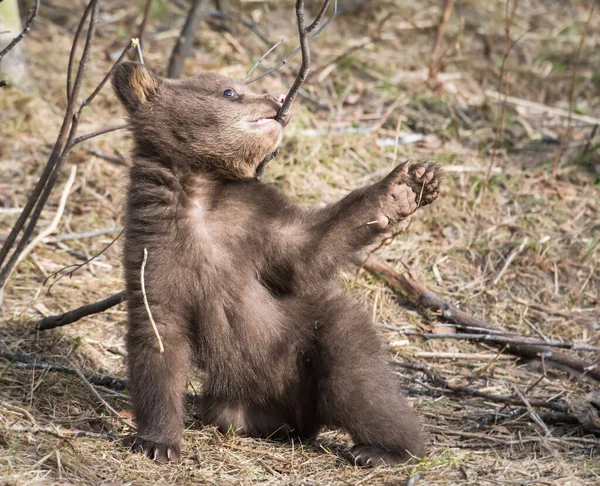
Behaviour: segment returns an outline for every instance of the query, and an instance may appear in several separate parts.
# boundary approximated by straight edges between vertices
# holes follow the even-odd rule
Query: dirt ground
[[[436,86],[426,84],[442,1],[353,1],[312,45],[313,69],[304,97],[297,99],[279,157],[270,164],[265,177],[305,207],[334,201],[352,189],[377,180],[401,160],[436,160],[444,164],[446,174],[439,200],[402,224],[393,243],[376,250],[377,257],[422,283],[462,309],[523,336],[592,345],[599,342],[600,254],[600,139],[595,132],[600,119],[600,9],[593,13],[582,42],[591,2],[534,0],[510,2],[510,50],[506,53],[506,1],[457,1],[444,35]],[[126,389],[95,385],[96,397],[78,375],[64,370],[124,378],[126,316],[122,305],[69,326],[41,333],[33,331],[36,320],[105,298],[122,289],[119,240],[93,262],[55,283],[54,272],[98,253],[119,234],[131,136],[123,129],[84,142],[73,149],[37,228],[46,228],[55,216],[71,167],[76,167],[75,180],[56,232],[44,239],[18,267],[4,290],[0,327],[0,485],[279,484],[403,484],[432,485],[600,485],[600,439],[574,424],[544,423],[525,402],[532,399],[577,400],[599,389],[598,382],[517,358],[487,344],[449,339],[430,340],[382,329],[391,360],[426,365],[454,385],[468,385],[490,394],[526,397],[521,408],[471,396],[442,393],[421,371],[397,367],[398,377],[423,420],[430,454],[415,465],[359,470],[341,458],[350,438],[338,431],[324,431],[316,442],[283,444],[235,437],[197,426],[190,408],[181,464],[162,466],[119,449],[114,439],[131,431],[131,411]],[[74,32],[86,4],[82,0],[44,2],[34,28],[24,42],[30,76],[25,90],[9,87],[0,89],[0,238],[4,240],[45,165],[64,115],[66,68]],[[211,69],[241,79],[273,41],[286,40],[262,62],[269,67],[293,49],[297,41],[292,1],[219,1],[222,9],[236,14],[224,17],[213,10],[201,28],[185,73]],[[341,275],[350,291],[372,309],[374,321],[410,331],[432,331],[444,317],[413,305],[368,272],[350,268]],[[144,2],[102,0],[101,15],[82,94],[92,92],[130,37],[136,37]],[[163,73],[187,9],[184,1],[155,0],[143,49],[147,65]],[[84,112],[78,135],[121,122],[124,114],[108,84]],[[253,85],[255,90],[283,93],[297,70],[297,60]],[[39,368],[6,357],[20,353],[63,368]],[[562,148],[556,178],[551,175],[560,139],[567,131],[572,97],[571,135]],[[593,363],[592,352],[568,351]],[[260,36],[246,25],[258,23]],[[310,12],[320,2],[307,2]],[[580,56],[576,77],[572,67]]]

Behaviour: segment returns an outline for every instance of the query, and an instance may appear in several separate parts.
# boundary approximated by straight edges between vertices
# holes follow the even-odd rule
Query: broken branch
[[[42,331],[64,326],[76,322],[85,317],[95,314],[103,312],[125,301],[127,297],[124,290],[101,301],[85,305],[62,314],[53,316],[46,317],[40,320],[36,326],[36,330]]]

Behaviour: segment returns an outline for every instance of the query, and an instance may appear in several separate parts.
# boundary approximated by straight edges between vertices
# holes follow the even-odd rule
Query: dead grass
[[[457,2],[446,32],[447,49],[441,58],[440,91],[434,94],[426,87],[427,67],[442,2],[415,3],[402,0],[370,2],[335,21],[313,47],[315,69],[326,64],[353,45],[364,41],[387,13],[395,14],[384,26],[379,39],[337,62],[335,71],[325,67],[307,87],[312,96],[329,104],[331,111],[318,110],[307,101],[296,105],[281,156],[270,164],[266,177],[305,206],[333,201],[351,189],[382,177],[393,165],[395,133],[399,121],[401,135],[424,134],[419,142],[399,145],[397,159],[437,159],[448,167],[444,189],[437,203],[421,212],[379,256],[399,268],[408,267],[417,279],[460,306],[523,335],[588,343],[598,339],[600,279],[598,181],[600,162],[597,139],[589,140],[593,127],[573,120],[573,140],[565,144],[557,181],[549,177],[558,137],[565,132],[567,119],[508,104],[505,115],[505,128],[484,202],[478,203],[501,109],[484,93],[496,90],[504,40],[504,2]],[[418,472],[418,484],[439,485],[547,484],[558,485],[600,484],[598,446],[575,426],[550,425],[548,435],[527,414],[477,429],[476,422],[502,407],[480,399],[436,396],[419,373],[399,369],[399,378],[409,391],[429,434],[429,456],[415,466],[359,471],[335,454],[350,442],[342,433],[325,432],[315,444],[279,444],[221,435],[211,429],[196,429],[190,413],[182,465],[158,466],[118,449],[109,437],[126,433],[129,427],[109,414],[74,376],[20,369],[0,360],[0,476],[5,484],[401,484]],[[31,320],[103,298],[121,289],[120,247],[110,248],[102,257],[46,292],[44,277],[64,266],[99,252],[116,233],[58,242],[49,238],[20,265],[6,289],[0,317],[1,348],[20,351],[91,374],[124,375],[123,339],[126,318],[122,306],[64,329],[31,335]],[[64,73],[73,32],[83,3],[57,1],[42,9],[35,28],[26,40],[30,71],[37,89],[29,94],[4,88],[0,100],[2,135],[0,155],[0,235],[6,235],[17,217],[4,209],[23,206],[55,139],[65,104]],[[567,109],[571,69],[588,9],[582,3],[533,1],[519,4],[512,27],[513,40],[527,32],[512,49],[506,67],[511,96]],[[473,385],[491,393],[510,394],[517,389],[532,397],[564,396],[574,400],[599,386],[513,359],[455,360],[414,357],[417,352],[497,353],[483,344],[451,341],[422,342],[382,330],[390,343],[390,358],[425,363],[457,385]],[[127,155],[129,140],[125,132],[114,132],[84,143],[68,160],[78,166],[78,176],[57,233],[65,235],[121,226],[125,169],[88,154],[88,148]],[[227,34],[213,18],[211,28],[204,26],[187,71],[211,69],[242,78],[266,46],[239,23],[226,22]],[[113,0],[105,0],[86,87],[88,92],[110,67],[110,60],[136,31],[142,9]],[[372,308],[374,319],[408,329],[430,330],[440,317],[419,313],[372,276],[345,272],[347,285]],[[599,16],[594,16],[583,48],[574,98],[577,112],[600,117]],[[181,3],[156,1],[145,47],[145,61],[158,71],[163,70],[180,25]],[[291,1],[242,3],[242,14],[263,24],[270,40],[287,39],[264,63],[269,64],[291,50],[296,40]],[[108,87],[84,114],[80,134],[114,124],[123,114]],[[58,438],[47,433],[14,432],[16,426],[92,431],[107,438]],[[129,406],[126,396],[98,387],[101,396],[127,419]],[[38,227],[44,228],[51,221],[67,174],[66,169]],[[288,90],[278,78],[265,78],[255,88],[279,93]],[[562,311],[563,316],[531,309],[527,302]],[[501,274],[507,258],[528,240]],[[283,71],[292,79],[295,64]]]

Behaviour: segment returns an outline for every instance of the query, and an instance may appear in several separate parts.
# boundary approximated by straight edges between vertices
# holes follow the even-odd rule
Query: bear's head
[[[219,74],[207,72],[182,80],[171,80],[154,75],[141,63],[125,62],[116,68],[113,78],[113,87],[119,99],[127,110],[135,143],[135,156],[158,159],[161,163],[174,168],[188,167],[205,172],[209,175],[231,179],[242,179],[254,177],[261,162],[277,149],[282,137],[282,131],[288,120],[275,121],[283,98],[254,93],[244,85]]]

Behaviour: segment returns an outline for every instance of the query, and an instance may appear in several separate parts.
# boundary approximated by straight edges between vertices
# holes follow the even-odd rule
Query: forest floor
[[[407,159],[440,161],[446,172],[439,200],[402,224],[393,243],[377,250],[376,256],[470,313],[523,336],[592,345],[599,342],[600,254],[600,138],[595,129],[600,122],[600,11],[594,12],[584,39],[574,86],[571,77],[591,2],[522,1],[512,13],[511,47],[502,70],[506,41],[505,2],[458,1],[445,33],[437,87],[426,83],[442,2],[366,1],[339,16],[313,44],[313,72],[305,87],[312,100],[298,98],[279,156],[269,166],[265,177],[305,207],[335,201],[350,190],[382,178],[397,162]],[[428,340],[382,329],[391,360],[425,365],[455,385],[467,385],[491,394],[525,398],[522,407],[441,391],[419,370],[398,368],[398,378],[422,419],[427,436],[428,457],[410,466],[358,469],[336,453],[351,443],[341,431],[325,431],[314,444],[283,444],[219,434],[215,429],[197,427],[190,409],[181,464],[159,465],[120,449],[113,440],[130,432],[131,414],[127,392],[96,386],[100,401],[79,376],[21,364],[5,357],[19,353],[89,375],[125,376],[125,312],[123,304],[69,326],[46,332],[33,332],[36,320],[102,299],[123,289],[119,240],[97,259],[49,288],[54,272],[98,253],[118,235],[122,225],[130,136],[122,130],[83,142],[73,150],[37,228],[46,228],[54,218],[71,166],[78,170],[56,233],[44,239],[18,267],[5,289],[0,318],[0,461],[0,485],[83,484],[407,484],[446,485],[600,485],[600,440],[577,424],[544,423],[525,401],[550,398],[574,402],[599,390],[597,381],[508,355],[505,349],[463,340]],[[82,0],[43,2],[37,22],[25,41],[30,76],[25,91],[10,87],[0,90],[0,239],[8,234],[48,158],[64,115],[66,66],[74,33],[85,4]],[[211,69],[241,79],[268,45],[233,17],[222,19],[213,12],[202,26],[185,73]],[[374,320],[408,331],[436,331],[444,317],[415,306],[366,271],[350,268],[341,275],[347,288],[372,310]],[[136,37],[143,3],[102,0],[98,31],[81,94],[92,92],[130,37]],[[262,62],[269,67],[297,43],[292,1],[220,2],[257,25],[270,41],[286,41]],[[185,15],[185,2],[156,0],[143,49],[147,65],[162,74]],[[124,114],[108,84],[84,112],[78,135],[121,122]],[[256,90],[283,93],[297,70],[297,60],[251,86]],[[560,138],[567,132],[570,93],[573,86],[572,134],[563,147],[555,179],[551,174]],[[502,73],[511,98],[503,105],[495,94],[506,90]],[[567,351],[593,363],[593,352]]]

